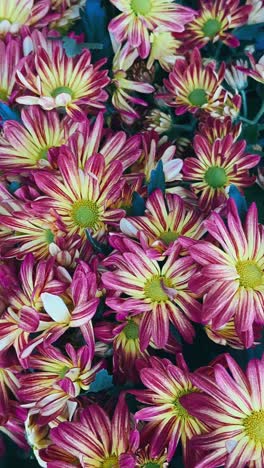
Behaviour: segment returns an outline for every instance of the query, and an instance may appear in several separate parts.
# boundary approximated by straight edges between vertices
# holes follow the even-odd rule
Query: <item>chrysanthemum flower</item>
[[[246,0],[246,4],[251,6],[252,8],[249,14],[249,15],[247,23],[250,24],[256,24],[264,22],[264,4],[263,0]]]
[[[237,47],[239,44],[239,40],[233,35],[229,33],[229,30],[239,27],[247,22],[251,7],[244,5],[240,5],[240,0],[201,0],[199,13],[197,17],[187,25],[186,29],[187,43],[188,47],[195,46],[202,47],[211,41],[214,43],[219,40],[231,47]]]
[[[209,143],[206,138],[200,135],[196,135],[194,139],[194,148],[197,158],[187,158],[184,160],[183,171],[184,180],[191,181],[191,186],[195,193],[199,195],[199,204],[202,210],[207,211],[220,205],[226,200],[227,196],[225,189],[232,184],[236,185],[240,190],[251,185],[255,182],[255,177],[249,175],[249,169],[256,166],[260,159],[259,155],[248,154],[244,154],[246,146],[246,141],[242,140],[235,142],[230,134],[224,138],[215,140],[213,144]]]
[[[163,112],[158,109],[152,109],[145,117],[145,128],[149,131],[154,130],[156,133],[161,134],[166,132],[170,130],[172,126],[172,118],[170,114]]]
[[[146,83],[129,79],[128,75],[128,71],[138,57],[137,49],[133,49],[126,45],[121,48],[121,45],[117,50],[113,59],[112,70],[113,74],[112,83],[114,90],[112,96],[112,105],[121,113],[121,117],[131,119],[138,118],[139,115],[132,105],[140,105],[147,106],[147,104],[144,100],[133,95],[134,91],[148,94],[154,92],[154,87],[148,83]]]
[[[182,443],[185,462],[187,467],[191,456],[189,441],[194,435],[198,435],[205,431],[206,425],[202,424],[199,419],[191,416],[181,404],[181,396],[198,392],[198,389],[192,384],[188,368],[181,355],[178,355],[177,366],[173,365],[168,359],[160,359],[155,357],[151,357],[148,364],[140,372],[141,380],[148,390],[133,390],[132,392],[140,402],[149,405],[135,413],[136,420],[149,421],[143,432],[147,433],[151,439],[150,442],[150,456],[156,456],[166,447],[168,447],[168,461],[172,458],[180,439]]]
[[[167,71],[171,71],[175,62],[177,58],[181,57],[181,54],[179,53],[179,49],[181,45],[181,42],[175,38],[171,32],[160,30],[156,30],[151,33],[150,38],[151,47],[150,52],[147,63],[147,67],[150,69],[153,65],[156,60],[157,60],[162,68]]]
[[[69,28],[76,20],[80,18],[80,9],[85,6],[85,0],[51,0],[51,9],[58,15],[54,15],[54,19],[49,23],[49,27],[60,31],[65,34]]]
[[[242,226],[235,203],[231,198],[228,203],[227,227],[218,213],[213,213],[209,219],[204,224],[210,235],[220,244],[220,248],[210,242],[199,241],[188,249],[193,258],[200,266],[199,274],[194,275],[189,283],[191,289],[196,292],[205,294],[203,304],[202,320],[204,324],[211,323],[214,329],[218,329],[227,324],[230,320],[234,319],[237,332],[246,347],[250,347],[254,339],[253,328],[254,322],[263,326],[264,322],[263,306],[264,296],[264,259],[263,226],[258,224],[258,214],[255,204],[251,205],[246,216],[245,224]]]
[[[43,458],[62,466],[58,463],[67,460],[66,455],[75,456],[83,468],[95,468],[102,467],[106,468],[131,467],[135,464],[126,465],[122,463],[122,458],[124,454],[133,451],[133,434],[131,430],[130,418],[124,395],[121,394],[113,416],[111,421],[106,412],[96,404],[91,405],[80,413],[80,422],[64,422],[60,424],[55,428],[51,430],[51,438],[54,445],[49,446],[45,451]],[[57,447],[66,453],[61,455],[61,459],[59,456],[59,451],[57,451],[57,460],[48,456],[55,453]]]
[[[196,13],[191,9],[175,3],[170,0],[110,0],[122,13],[115,18],[111,20],[108,27],[110,32],[113,33],[118,42],[122,42],[127,40],[132,48],[138,48],[141,57],[145,58],[149,55],[150,47],[149,31],[152,31],[159,27],[163,30],[174,32],[182,32],[186,23],[192,20]]]
[[[105,287],[116,292],[118,296],[107,297],[106,304],[118,313],[117,317],[123,317],[143,314],[139,329],[139,334],[141,350],[145,350],[151,339],[158,348],[163,348],[169,340],[169,323],[172,322],[179,332],[188,342],[192,341],[194,331],[189,319],[199,321],[200,307],[199,303],[190,292],[187,285],[195,270],[195,266],[192,259],[188,256],[179,258],[179,249],[175,248],[162,266],[155,260],[149,258],[141,247],[136,242],[123,238],[120,244],[118,237],[112,236],[110,241],[113,245],[117,244],[120,249],[120,253],[115,253],[105,260],[105,265],[117,266],[114,271],[103,273],[102,280]]]
[[[92,367],[92,359],[93,353],[88,346],[81,347],[76,351],[69,342],[65,347],[68,357],[55,347],[44,346],[39,348],[40,353],[30,357],[30,366],[36,372],[22,376],[20,380],[21,386],[19,393],[19,397],[22,402],[32,406],[38,415],[38,420],[41,425],[53,420],[61,413],[67,405],[68,400],[73,401],[80,394],[81,390],[88,390],[91,383],[94,379],[96,374],[103,366],[103,361],[98,362],[95,366]]]
[[[5,440],[7,439],[2,438],[2,433],[5,437],[7,436],[18,446],[25,451],[28,449],[28,445],[26,439],[25,440],[24,424],[26,417],[27,409],[22,408],[17,402],[13,401],[9,408],[9,411],[4,415],[0,417],[0,456],[2,457],[5,453]]]
[[[38,199],[39,209],[45,210],[54,209],[61,219],[66,228],[69,237],[74,234],[78,234],[85,238],[85,230],[89,229],[94,236],[104,233],[107,229],[107,225],[119,222],[122,217],[125,213],[123,210],[111,208],[114,202],[118,199],[122,186],[120,180],[123,170],[122,165],[120,161],[114,161],[105,168],[104,156],[98,154],[89,158],[85,166],[84,170],[79,169],[78,164],[78,155],[74,154],[65,146],[61,148],[58,158],[58,164],[60,175],[46,171],[35,171],[34,175],[37,185],[46,196]]]
[[[234,320],[232,318],[227,324],[222,327],[218,329],[213,329],[210,324],[204,327],[207,335],[211,340],[218,344],[225,346],[229,346],[236,349],[241,349],[241,350],[245,348],[244,343],[244,339],[241,340],[237,333]],[[254,336],[258,341],[261,337],[262,327],[254,327]],[[253,345],[259,344],[259,342],[254,340]]]
[[[206,453],[195,466],[199,468],[217,467],[221,466],[247,468],[261,468],[264,463],[263,429],[264,425],[264,384],[263,380],[264,370],[264,359],[259,360],[255,359],[249,361],[245,374],[229,354],[226,354],[224,365],[218,364],[214,366],[214,376],[210,377],[199,374],[193,375],[192,382],[206,394],[195,393],[184,396],[181,403],[189,413],[201,420],[213,428],[206,434],[197,436],[192,440],[193,448]]]
[[[79,56],[73,57],[68,57],[63,49],[59,46],[54,46],[52,55],[43,48],[39,48],[34,58],[35,69],[31,67],[26,63],[24,67],[17,72],[18,81],[24,90],[24,96],[17,98],[17,102],[26,105],[40,105],[43,109],[48,110],[59,108],[64,108],[68,115],[77,120],[82,120],[85,116],[85,111],[91,110],[94,111],[105,108],[103,103],[107,100],[107,94],[104,88],[109,82],[107,75],[107,70],[100,70],[105,61],[104,59],[92,65],[91,62],[91,54],[89,50],[83,50]],[[30,91],[31,95],[25,95],[26,91]]]
[[[230,67],[227,68],[225,72],[225,80],[229,86],[235,90],[237,92],[244,90],[247,86],[247,77],[244,72],[243,72],[237,67],[247,68],[247,62],[240,59],[235,62],[235,64],[231,64]]]
[[[222,82],[224,78],[225,70],[225,65],[223,61],[218,71],[216,71],[214,62],[203,65],[201,56],[199,51],[196,47],[190,57],[190,64],[186,58],[176,60],[173,70],[169,75],[169,78],[163,81],[169,93],[162,95],[169,105],[176,108],[175,111],[176,115],[181,115],[188,111],[194,113],[199,109],[210,113],[216,110],[218,106],[226,101],[227,93],[222,86]]]
[[[124,131],[113,132],[109,129],[104,129],[104,120],[103,113],[100,112],[92,125],[88,119],[78,124],[78,130],[69,139],[68,145],[72,152],[73,153],[78,155],[79,162],[79,166],[82,170],[91,156],[100,153],[104,158],[106,166],[117,160],[121,162],[124,170],[131,166],[139,157],[141,153],[141,135],[134,135],[128,138]]]
[[[264,83],[264,55],[260,58],[258,62],[256,62],[252,54],[248,53],[249,60],[252,68],[250,69],[246,67],[244,67],[238,66],[238,70],[240,70],[244,72],[244,73],[260,83]]]
[[[121,220],[120,225],[121,231],[128,236],[136,238],[145,246],[146,253],[154,258],[159,258],[164,252],[169,251],[177,244],[178,236],[183,235],[195,239],[199,239],[205,230],[201,227],[203,218],[199,212],[186,206],[181,198],[178,195],[168,194],[164,197],[161,190],[157,188],[149,197],[146,203],[146,209],[145,216],[126,217]]]
[[[35,25],[39,23],[43,25],[48,23],[48,18],[46,22],[42,20],[47,14],[49,10],[50,6],[49,2],[45,0],[36,1],[32,0],[9,0],[7,1],[1,1],[0,6],[0,36],[4,36],[8,33],[17,34],[23,25]]]
[[[9,119],[4,125],[4,133],[0,140],[0,168],[6,172],[18,171],[50,166],[48,159],[49,148],[58,147],[67,142],[68,138],[77,128],[77,121],[75,124],[68,119],[60,120],[56,111],[45,112],[33,106],[22,110],[21,116],[23,125],[20,123]]]
[[[0,39],[0,54],[1,58],[0,77],[0,101],[8,102],[12,103],[17,95],[16,74],[20,61],[22,57],[21,44],[19,39],[12,39],[9,37],[5,42]],[[1,4],[0,7],[1,10]],[[1,21],[0,24],[1,27]]]
[[[1,352],[0,361],[0,417],[5,416],[8,414],[11,399],[17,399],[18,397],[17,393],[20,386],[19,380],[20,374],[22,370],[21,366],[10,356],[9,357],[5,354]]]
[[[235,125],[232,121],[228,116],[223,119],[217,118],[213,118],[209,115],[205,115],[205,118],[200,122],[199,127],[199,133],[206,138],[209,143],[213,144],[215,140],[219,139],[223,139],[225,137],[230,134],[235,142],[237,140],[242,130],[242,122],[237,122]]]
[[[156,169],[158,163],[162,160],[164,174],[166,182],[174,182],[182,179],[182,175],[180,173],[184,162],[179,158],[175,158],[176,149],[176,145],[171,145],[166,136],[159,138],[159,134],[154,131],[150,132],[146,132],[142,134],[142,148],[143,150],[140,158],[132,168],[132,172],[144,173],[146,181],[149,182],[150,180],[152,170]]]

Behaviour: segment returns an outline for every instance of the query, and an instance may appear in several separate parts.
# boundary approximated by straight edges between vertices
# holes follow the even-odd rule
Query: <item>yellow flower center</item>
[[[118,459],[115,455],[111,455],[111,456],[104,460],[101,464],[101,468],[119,468],[119,464]]]
[[[258,411],[253,411],[250,416],[246,417],[243,424],[244,424],[245,430],[249,438],[255,442],[255,443],[259,443],[264,444],[264,411],[263,409]]]
[[[127,339],[130,339],[135,340],[138,338],[139,334],[139,328],[137,324],[131,320],[130,320],[126,326],[124,327],[123,331]]]
[[[201,107],[208,102],[206,93],[204,89],[195,89],[189,94],[188,98],[190,102],[193,106],[200,107]]]
[[[45,230],[45,239],[48,244],[51,244],[54,240],[54,235],[50,229],[46,229],[48,230]]]
[[[263,272],[259,266],[253,261],[239,261],[236,266],[237,273],[239,274],[240,285],[246,288],[254,288],[261,285],[262,283],[263,276]]]
[[[175,231],[164,231],[164,232],[160,234],[160,238],[164,243],[168,245],[179,237],[179,233]]]
[[[0,100],[3,101],[7,102],[8,100],[8,93],[6,89],[4,89],[0,88]]]
[[[74,203],[72,210],[72,218],[75,224],[83,228],[94,228],[97,223],[99,219],[99,211],[96,203],[92,201],[86,200],[81,200]]]
[[[212,166],[206,171],[205,176],[205,180],[208,185],[214,189],[223,187],[226,184],[227,180],[225,169],[217,166]]]
[[[69,87],[65,86],[61,86],[59,87],[58,87],[54,90],[52,91],[51,95],[52,97],[56,97],[61,94],[64,93],[69,94],[71,97],[73,94],[73,92]]]
[[[145,283],[145,285],[144,289],[146,298],[151,299],[152,302],[166,302],[168,299],[168,297],[162,286],[163,281],[164,285],[170,287],[171,283],[169,279],[165,278],[155,275]]]
[[[131,7],[134,13],[136,14],[145,15],[149,13],[151,9],[151,0],[132,0],[131,3]]]
[[[207,20],[202,29],[204,33],[205,37],[213,38],[220,30],[221,28],[221,23],[216,19],[211,19]]]

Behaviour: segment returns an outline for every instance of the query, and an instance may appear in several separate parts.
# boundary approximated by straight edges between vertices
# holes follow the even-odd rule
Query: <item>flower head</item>
[[[219,40],[231,47],[237,47],[239,43],[238,39],[228,31],[242,25],[246,24],[251,7],[245,5],[241,6],[239,0],[201,0],[199,13],[197,17],[187,25],[185,33],[188,47],[194,46],[203,47],[210,41],[215,42]]]
[[[167,71],[171,71],[176,60],[176,59],[180,57],[179,49],[181,45],[181,42],[175,38],[171,32],[167,31],[160,30],[156,30],[151,33],[150,38],[151,48],[147,63],[147,67],[150,69],[156,60],[157,60],[162,68]]]
[[[192,9],[184,7],[169,0],[110,0],[122,13],[112,20],[109,25],[109,31],[113,33],[118,42],[128,41],[129,45],[133,48],[138,48],[141,57],[145,58],[149,55],[150,47],[150,43],[149,32],[154,30],[159,27],[163,30],[173,32],[182,32],[184,29],[184,25],[194,18],[195,13]]]
[[[135,413],[136,420],[148,421],[144,431],[151,438],[150,447],[150,455],[155,456],[159,454],[162,448],[168,447],[168,459],[170,461],[181,438],[186,466],[191,466],[187,464],[190,460],[191,455],[189,441],[194,435],[200,434],[205,431],[206,425],[202,424],[197,418],[193,418],[181,404],[181,397],[199,391],[191,382],[191,376],[182,356],[178,356],[178,366],[173,365],[168,359],[162,359],[151,357],[148,364],[140,371],[140,377],[147,390],[134,390],[132,392],[140,402],[149,405]]]
[[[227,68],[225,72],[225,80],[229,86],[235,90],[237,92],[244,90],[247,86],[247,77],[244,72],[237,68],[240,67],[247,68],[247,62],[240,59],[236,61],[236,63]]]
[[[206,65],[203,65],[201,56],[199,51],[196,47],[190,57],[190,63],[186,58],[176,60],[174,67],[168,79],[163,80],[168,93],[163,96],[170,106],[175,107],[175,114],[180,115],[188,111],[194,113],[198,110],[202,110],[211,113],[216,110],[221,103],[224,103],[227,97],[227,93],[222,86],[222,82],[224,78],[225,68],[224,61],[221,65],[218,71],[216,71],[214,62],[210,62]]]
[[[264,83],[264,55],[260,58],[258,62],[256,62],[252,54],[248,53],[249,60],[252,68],[250,70],[248,67],[242,66],[239,65],[237,68],[248,76],[261,83]]]
[[[160,109],[152,109],[145,117],[145,128],[149,131],[154,130],[156,133],[161,134],[166,132],[170,130],[172,126],[172,119],[171,115],[159,110]]]
[[[36,1],[32,0],[9,0],[6,2],[2,1],[0,5],[0,36],[4,36],[8,33],[17,34],[23,25],[35,25],[38,23],[43,25],[48,23],[48,18],[43,19],[47,14],[49,10],[50,4],[45,0]]]
[[[246,3],[246,4],[251,6],[251,11],[250,11],[247,23],[250,24],[254,24],[263,23],[264,21],[264,4],[263,0],[247,0]]]
[[[106,265],[116,265],[116,270],[102,274],[102,280],[105,287],[116,292],[116,296],[108,296],[105,303],[118,313],[118,317],[124,317],[144,313],[139,328],[140,349],[145,350],[151,339],[158,348],[163,348],[169,340],[169,323],[172,322],[179,332],[187,341],[191,342],[193,337],[193,328],[189,319],[199,321],[200,304],[190,292],[187,285],[188,281],[195,271],[195,267],[190,257],[179,257],[179,249],[175,248],[162,266],[155,260],[148,257],[142,248],[135,242],[124,238],[121,242],[113,236],[110,243],[119,247],[121,253],[115,253],[104,261]]]
[[[1,57],[0,78],[0,101],[8,102],[12,103],[16,96],[18,91],[16,81],[16,72],[21,63],[22,54],[21,47],[21,43],[19,39],[14,39],[9,36],[5,41],[0,40],[0,53]],[[1,20],[0,22],[0,29],[1,27]],[[0,10],[1,12],[1,5]]]
[[[94,111],[105,108],[103,104],[107,99],[107,94],[104,88],[109,82],[106,70],[101,70],[104,60],[91,65],[91,55],[90,51],[86,49],[77,57],[68,57],[62,47],[55,45],[51,53],[49,53],[43,48],[39,48],[34,57],[34,67],[30,67],[26,62],[22,69],[17,71],[17,75],[19,83],[24,89],[24,95],[16,99],[20,104],[33,105],[40,105],[43,109],[48,110],[59,108],[64,108],[68,115],[77,120],[82,120],[85,116],[85,111],[90,110]],[[25,95],[26,91],[30,91],[32,95]]]
[[[194,139],[194,148],[197,158],[185,158],[183,169],[184,180],[191,181],[191,186],[195,193],[200,195],[199,203],[202,210],[207,211],[220,205],[226,200],[227,196],[225,188],[232,184],[236,185],[239,189],[252,185],[255,181],[255,177],[249,175],[249,169],[256,166],[260,159],[258,155],[245,155],[246,141],[242,140],[235,142],[230,133],[222,139],[217,139],[211,145],[206,138],[200,135],[196,135]]]
[[[188,249],[193,258],[200,266],[199,273],[193,276],[189,284],[190,288],[197,293],[204,293],[202,320],[204,324],[211,323],[213,328],[217,330],[224,326],[233,318],[237,333],[247,348],[254,342],[253,324],[264,325],[263,307],[264,293],[264,261],[263,226],[258,224],[258,216],[256,207],[253,203],[247,212],[244,227],[241,223],[235,203],[231,198],[228,204],[227,227],[218,213],[212,213],[210,219],[206,220],[204,224],[212,238],[219,243],[219,248],[211,242],[199,241]]]
[[[209,115],[204,115],[205,118],[200,122],[199,129],[199,133],[206,138],[207,141],[211,144],[213,144],[215,140],[219,139],[223,139],[230,134],[235,142],[238,138],[242,129],[242,122],[238,122],[235,124],[233,124],[231,118],[227,116],[223,119],[218,118],[214,118]]]
[[[254,468],[261,467],[264,462],[264,435],[263,431],[264,421],[263,379],[264,367],[264,359],[259,360],[253,359],[249,362],[245,374],[231,356],[227,354],[224,358],[224,364],[215,364],[213,376],[209,377],[205,375],[193,375],[192,381],[204,394],[197,393],[184,396],[182,400],[183,405],[193,417],[196,417],[211,427],[207,434],[199,435],[192,440],[194,448],[203,451],[204,455],[195,466],[199,468],[225,466],[244,468],[248,466]]]

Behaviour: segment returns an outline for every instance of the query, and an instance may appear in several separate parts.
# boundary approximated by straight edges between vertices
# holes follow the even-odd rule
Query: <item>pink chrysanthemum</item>
[[[22,55],[21,44],[20,39],[13,39],[9,36],[6,41],[0,40],[0,54],[1,58],[0,77],[0,101],[12,103],[17,95],[18,87],[16,81],[16,72],[21,62]],[[1,26],[1,20],[0,22],[0,28]]]
[[[141,57],[145,58],[149,55],[150,47],[149,31],[152,31],[159,27],[164,31],[181,32],[184,30],[184,25],[194,18],[195,12],[191,9],[175,3],[171,0],[110,0],[122,13],[112,20],[109,25],[109,31],[114,34],[118,42],[128,41],[132,48],[138,48]]]
[[[17,72],[18,81],[24,92],[23,96],[17,98],[17,102],[26,105],[39,105],[46,110],[51,110],[57,108],[64,108],[68,115],[77,120],[81,120],[85,118],[85,111],[97,111],[104,108],[104,103],[107,99],[107,94],[104,89],[109,82],[107,75],[107,70],[100,70],[105,61],[105,59],[91,65],[91,54],[89,50],[83,50],[80,56],[72,57],[68,57],[62,47],[55,45],[49,54],[44,48],[39,48],[34,57],[34,65],[30,64],[26,62],[23,68]],[[25,95],[26,91],[30,91],[30,95]]]
[[[7,1],[3,0],[0,4],[0,36],[4,36],[8,33],[17,34],[23,25],[42,25],[47,24],[49,20],[47,16],[50,6],[50,2],[45,0],[40,0],[36,1],[32,0],[9,0]]]
[[[218,364],[214,365],[214,374],[210,377],[200,374],[193,375],[192,381],[204,394],[198,393],[187,395],[182,398],[182,404],[193,417],[197,417],[211,428],[207,434],[195,437],[192,441],[193,447],[203,454],[195,468],[216,468],[220,466],[242,468],[261,468],[264,464],[264,384],[263,380],[264,370],[264,357],[260,360],[254,359],[250,361],[245,374],[231,356],[226,354],[224,365]]]
[[[237,140],[242,130],[242,122],[233,123],[231,118],[227,116],[223,119],[217,118],[213,118],[209,115],[205,115],[205,118],[200,122],[199,127],[199,133],[204,137],[205,137],[210,144],[213,144],[215,140],[224,138],[230,134],[235,142]]]
[[[235,142],[231,134],[229,134],[222,139],[216,139],[212,144],[204,137],[200,135],[196,135],[194,139],[194,150],[196,154],[196,158],[191,157],[184,160],[183,173],[184,180],[191,182],[191,187],[195,194],[199,194],[199,204],[202,210],[207,211],[221,205],[227,198],[226,188],[233,184],[240,190],[253,184],[255,180],[255,176],[250,176],[249,170],[257,165],[260,159],[260,155],[248,154],[244,153],[246,146],[246,141],[242,140]]]
[[[113,236],[111,242],[113,246],[118,246],[120,253],[115,253],[105,260],[105,264],[117,267],[111,272],[103,273],[102,278],[103,284],[109,289],[115,291],[117,295],[106,299],[106,304],[122,317],[144,313],[139,329],[140,345],[142,350],[146,349],[151,339],[158,348],[163,348],[168,341],[169,333],[169,322],[173,323],[180,333],[188,342],[192,341],[194,331],[189,319],[199,321],[200,309],[200,304],[190,292],[187,285],[188,281],[195,272],[195,268],[192,258],[188,256],[183,258],[179,257],[179,249],[175,248],[162,266],[156,260],[149,258],[141,247],[134,241]]]
[[[240,0],[201,0],[199,13],[197,17],[187,25],[185,34],[187,42],[186,47],[198,46],[199,48],[204,46],[211,41],[214,43],[219,40],[231,47],[236,47],[240,44],[238,39],[228,31],[246,23],[251,10],[251,6],[240,5]]]
[[[199,273],[193,275],[189,284],[190,288],[197,293],[204,293],[202,321],[206,324],[211,322],[214,329],[219,329],[227,324],[230,320],[234,319],[237,332],[246,347],[250,347],[254,341],[253,324],[264,325],[264,315],[263,311],[264,297],[264,233],[263,226],[258,224],[258,214],[255,204],[251,205],[246,216],[244,226],[242,226],[234,201],[230,198],[228,205],[227,226],[217,212],[212,214],[204,224],[211,236],[219,243],[219,247],[210,242],[200,240],[188,249],[193,258],[200,266]]]
[[[247,75],[254,79],[255,80],[261,83],[264,83],[264,55],[260,58],[258,62],[256,62],[252,54],[248,53],[248,55],[250,62],[252,68],[250,69],[246,67],[244,67],[238,66],[237,68],[242,71]]]
[[[189,441],[194,435],[200,434],[206,430],[206,425],[200,422],[198,418],[192,417],[181,404],[181,397],[199,391],[191,382],[191,375],[182,356],[178,354],[177,366],[173,365],[168,359],[162,359],[151,357],[148,365],[144,366],[140,373],[141,380],[148,390],[134,390],[132,392],[140,402],[149,405],[135,413],[136,420],[149,421],[142,432],[151,437],[150,448],[150,456],[157,456],[167,445],[168,449],[168,460],[171,460],[180,439],[182,443],[186,468],[189,464],[192,456]]]

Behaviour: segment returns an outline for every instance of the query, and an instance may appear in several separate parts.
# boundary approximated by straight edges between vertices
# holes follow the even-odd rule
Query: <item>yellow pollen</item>
[[[164,232],[160,234],[160,238],[164,243],[168,245],[179,237],[179,233],[175,231],[164,231]]]
[[[149,13],[151,9],[151,0],[132,0],[131,3],[131,7],[134,13],[136,14],[145,15]]]
[[[117,456],[113,455],[111,455],[111,456],[104,460],[101,464],[101,468],[119,468],[119,464]]]
[[[238,272],[239,276],[240,285],[246,288],[254,288],[261,285],[263,281],[263,272],[259,266],[253,261],[239,261],[236,266],[237,274]]]
[[[162,285],[161,281],[163,281],[164,285],[170,288],[171,284],[171,283],[169,279],[161,277],[157,275],[155,275],[145,283],[145,285],[144,289],[146,298],[151,299],[152,302],[165,302],[169,299],[166,293],[162,287]]]
[[[243,424],[248,437],[256,443],[260,443],[264,445],[264,411],[263,409],[258,411],[253,411],[249,416],[245,418]]]
[[[95,202],[88,200],[81,200],[74,203],[72,210],[72,218],[76,225],[85,228],[94,228],[99,220],[99,212],[97,204]]]

